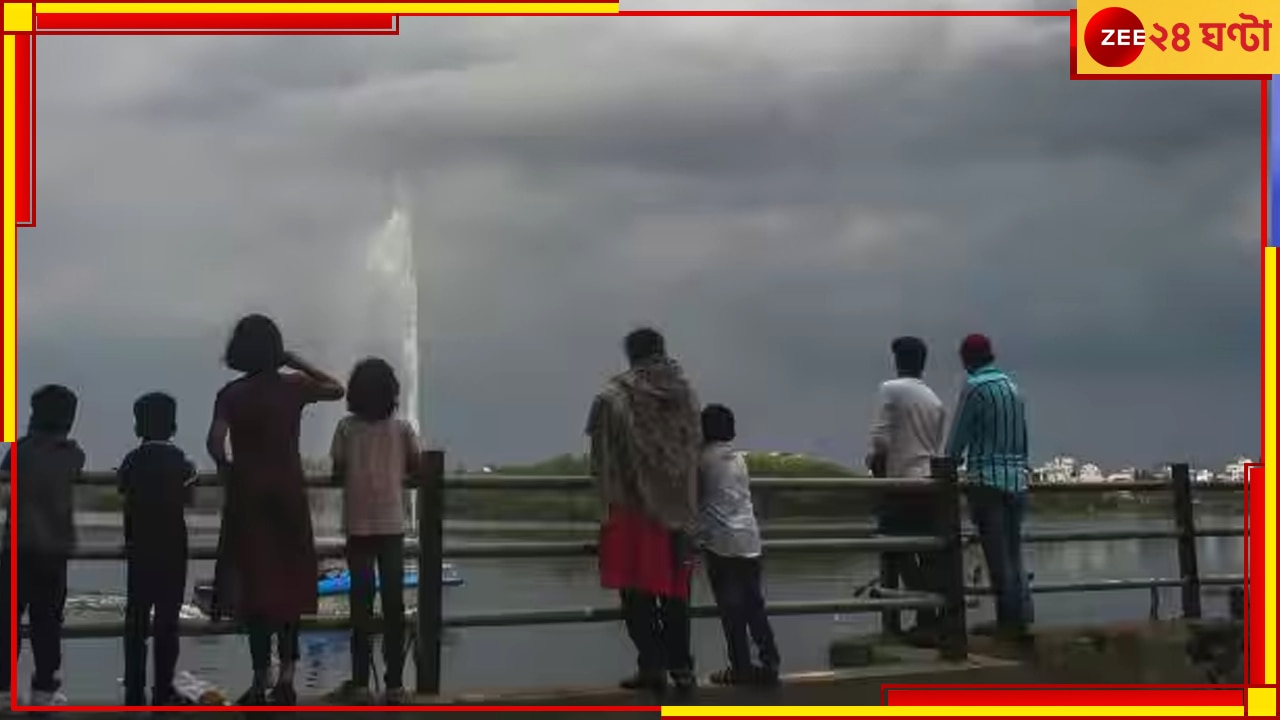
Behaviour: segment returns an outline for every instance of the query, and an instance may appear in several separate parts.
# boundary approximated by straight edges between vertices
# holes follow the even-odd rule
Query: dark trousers
[[[252,667],[255,673],[262,673],[270,669],[272,645],[274,639],[278,655],[282,663],[295,662],[300,659],[300,652],[298,630],[298,623],[294,622],[285,623],[273,622],[255,618],[246,619],[245,625],[249,639]]]
[[[691,646],[691,620],[688,600],[670,597],[662,597],[634,590],[621,590],[622,613],[628,634],[637,650],[637,664],[642,675],[656,676],[668,671],[678,673],[693,671],[693,660]]]
[[[1005,492],[992,487],[974,486],[967,491],[967,500],[971,519],[976,528],[988,570],[991,590],[995,598],[997,625],[1006,630],[1021,632],[1025,630],[1030,621],[1030,603],[1022,552],[1022,525],[1025,512],[1025,496],[1021,493]]]
[[[153,698],[158,704],[169,700],[179,653],[179,619],[186,583],[186,548],[170,557],[130,557],[127,570],[127,595],[124,638],[125,668],[125,704],[131,706],[144,705],[147,673],[147,639],[149,634],[154,641],[153,658],[155,672]]]
[[[353,682],[363,688],[369,683],[372,647],[371,639],[376,578],[379,582],[383,620],[383,656],[386,669],[386,688],[401,688],[403,684],[404,644],[405,621],[404,614],[404,535],[349,536],[346,547],[348,567],[351,575],[352,654]],[[440,572],[439,568],[420,567],[419,572]]]
[[[10,552],[6,541],[0,568],[4,586],[2,595],[3,615],[3,632],[6,638],[2,672],[3,689],[10,690],[11,664],[9,646],[16,646],[15,656],[21,652],[21,637],[10,638],[10,612],[15,609],[20,624],[25,614],[28,621],[35,668],[30,687],[35,691],[53,692],[59,689],[58,673],[62,662],[61,639],[67,590],[67,557],[20,551],[17,555],[17,609],[10,608]]]
[[[748,634],[755,644],[761,665],[772,670],[779,667],[780,659],[773,632],[767,614],[761,586],[761,563],[759,558],[727,557],[706,552],[707,570],[723,628],[731,668],[735,671],[748,672],[753,668]]]
[[[878,520],[878,533],[888,536],[928,537],[937,536],[937,509],[927,498],[922,500],[918,497],[902,498],[889,497],[880,509]],[[885,576],[900,580],[904,589],[917,592],[940,592],[941,569],[935,553],[892,551],[883,554],[881,560]],[[917,628],[926,629],[934,628],[938,619],[937,611],[921,609],[916,611]]]

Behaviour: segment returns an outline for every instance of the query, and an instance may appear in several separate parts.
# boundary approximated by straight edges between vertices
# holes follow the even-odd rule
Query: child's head
[[[78,404],[78,399],[74,392],[62,385],[46,385],[35,391],[31,397],[30,431],[37,434],[59,436],[65,436],[69,434],[74,422]]]
[[[176,432],[176,400],[171,396],[161,392],[153,392],[142,396],[134,403],[135,433],[141,439],[147,441],[168,441]]]
[[[357,363],[350,376],[347,391],[347,404],[349,412],[361,419],[372,422],[384,420],[391,417],[397,409],[400,387],[392,367],[384,360],[377,358],[368,358]]]
[[[285,355],[281,333],[274,321],[264,315],[254,314],[243,317],[237,323],[228,342],[224,355],[224,360],[229,369],[248,374],[253,374],[275,370],[284,364]]]
[[[704,442],[710,443],[721,442],[729,442],[735,439],[736,435],[735,418],[733,413],[728,407],[718,404],[712,404],[705,407],[702,412],[701,419]]]

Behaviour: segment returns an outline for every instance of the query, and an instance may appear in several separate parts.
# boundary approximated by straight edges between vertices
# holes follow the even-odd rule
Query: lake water
[[[620,625],[613,623],[586,624],[449,631],[443,645],[443,681],[446,691],[508,689],[554,686],[612,685],[632,668],[633,656]],[[456,563],[467,584],[445,590],[445,613],[605,606],[614,604],[613,596],[599,587],[593,558],[539,558],[514,560],[472,560]],[[1177,576],[1176,546],[1171,539],[1033,544],[1027,547],[1028,566],[1040,582]],[[786,556],[766,558],[766,594],[773,600],[810,600],[848,597],[853,589],[875,576],[879,565],[875,555]],[[122,645],[118,639],[65,640],[64,686],[73,703],[109,702],[120,698],[118,680],[122,673]],[[874,632],[878,615],[841,616],[776,617],[785,671],[824,669],[828,641],[837,633]],[[1036,614],[1039,625],[1066,625],[1147,618],[1149,610],[1148,590],[1046,595],[1036,596]],[[68,622],[122,617],[124,573],[123,563],[78,561],[71,564]],[[238,694],[249,682],[249,654],[243,637],[183,638],[180,667]],[[346,632],[303,635],[299,685],[304,694],[335,687],[349,673],[349,644]],[[1167,528],[1170,520],[1113,512],[1089,518],[1035,518],[1027,530]],[[1202,574],[1242,574],[1245,548],[1241,538],[1203,538],[1198,542]],[[695,620],[694,649],[701,670],[718,669],[724,661],[722,636],[715,620]],[[120,543],[119,529],[101,526],[82,530],[82,545]],[[1201,511],[1200,527],[1242,527],[1241,516]],[[1225,593],[1214,588],[1206,589],[1205,614],[1226,614]],[[1162,591],[1161,612],[1166,617],[1179,611],[1177,590]],[[212,561],[192,561],[188,582],[212,576]],[[216,531],[196,526],[191,545],[215,544]],[[322,613],[345,613],[342,600],[322,599]],[[974,622],[991,619],[989,601],[969,615]],[[30,653],[24,653],[20,669],[23,688],[30,669]],[[701,577],[695,587],[695,601],[710,601]],[[967,564],[978,563],[978,554],[971,553]],[[478,539],[452,535],[448,541]],[[412,666],[405,681],[412,686]]]

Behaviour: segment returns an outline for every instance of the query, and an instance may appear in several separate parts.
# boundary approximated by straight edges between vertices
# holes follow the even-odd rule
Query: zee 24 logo
[[[1127,66],[1138,59],[1147,43],[1162,51],[1187,52],[1193,43],[1192,26],[1180,21],[1167,28],[1159,23],[1152,23],[1149,31],[1133,11],[1111,6],[1092,15],[1085,28],[1084,45],[1091,58],[1100,65],[1115,68]],[[1256,16],[1240,13],[1238,22],[1202,22],[1197,24],[1201,44],[1217,52],[1225,51],[1224,41],[1238,42],[1244,52],[1269,51],[1271,20],[1267,19],[1260,21]]]

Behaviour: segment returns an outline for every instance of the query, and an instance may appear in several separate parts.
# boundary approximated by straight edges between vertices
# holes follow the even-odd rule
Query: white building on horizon
[[[1246,457],[1241,456],[1234,462],[1227,465],[1224,472],[1221,477],[1224,481],[1235,483],[1244,483],[1246,476],[1246,470],[1248,465],[1255,464],[1252,460]]]
[[[1033,471],[1033,476],[1037,482],[1048,484],[1058,484],[1074,482],[1077,476],[1077,462],[1075,458],[1067,456],[1058,456]]]
[[[1060,455],[1032,470],[1032,483],[1059,484],[1077,482],[1133,482],[1142,474],[1134,467],[1127,467],[1112,473],[1106,473],[1096,464],[1080,460],[1072,456]],[[1240,456],[1233,462],[1226,465],[1223,471],[1217,472],[1211,470],[1191,468],[1191,478],[1194,483],[1207,483],[1215,481],[1241,483],[1245,481],[1247,467],[1255,463],[1248,457]],[[1172,477],[1172,465],[1162,464],[1147,472],[1145,476],[1154,479],[1168,479]]]

